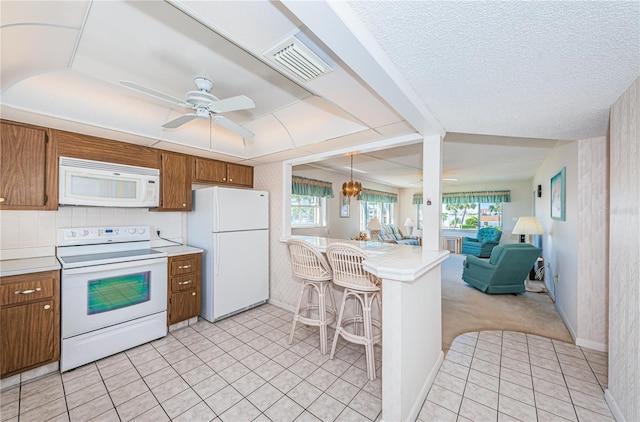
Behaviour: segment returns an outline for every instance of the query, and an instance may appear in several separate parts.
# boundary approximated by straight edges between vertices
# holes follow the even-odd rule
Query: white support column
[[[441,241],[441,225],[442,221],[441,214],[442,204],[441,195],[442,161],[442,150],[443,138],[438,135],[424,137],[423,148],[423,236],[422,244],[424,249],[429,250],[439,250],[442,248]],[[431,205],[427,205],[430,199]]]

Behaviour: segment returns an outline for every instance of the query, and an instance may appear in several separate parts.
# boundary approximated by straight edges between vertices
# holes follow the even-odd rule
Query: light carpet
[[[442,334],[443,350],[446,351],[457,336],[463,333],[490,330],[517,331],[573,343],[571,336],[548,294],[527,292],[516,295],[492,295],[486,294],[466,284],[462,279],[462,265],[466,255],[451,254],[442,264]]]

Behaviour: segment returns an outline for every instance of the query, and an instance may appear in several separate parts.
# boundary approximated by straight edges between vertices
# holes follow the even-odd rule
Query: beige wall
[[[640,77],[631,86],[612,106],[610,119],[610,228],[609,277],[611,281],[609,288],[609,376],[608,389],[605,394],[610,407],[617,420],[640,421],[640,163]]]
[[[606,350],[608,342],[608,295],[609,279],[608,275],[609,231],[608,213],[609,201],[609,144],[606,136],[578,141],[578,251],[577,274],[578,285],[577,292],[577,344],[600,350]]]

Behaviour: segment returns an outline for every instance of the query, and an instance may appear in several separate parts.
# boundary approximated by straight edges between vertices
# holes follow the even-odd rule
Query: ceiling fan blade
[[[199,117],[198,115],[194,113],[189,113],[191,114],[186,114],[170,121],[169,121],[162,125],[162,127],[171,129],[176,128],[186,123]]]
[[[191,106],[183,100],[155,90],[138,84],[134,82],[128,81],[120,81],[120,84],[126,87],[157,98],[168,102],[182,106]]]
[[[218,113],[255,108],[255,103],[249,97],[242,95],[237,96],[215,101],[208,106],[209,110],[213,112]]]
[[[213,116],[212,118],[215,123],[225,128],[238,134],[243,138],[248,139],[252,139],[255,135],[254,133],[248,130],[226,118],[222,116]]]

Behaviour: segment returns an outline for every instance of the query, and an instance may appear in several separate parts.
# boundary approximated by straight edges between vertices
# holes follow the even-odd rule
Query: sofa
[[[478,230],[476,238],[464,237],[462,241],[462,254],[471,255],[484,258],[488,258],[491,254],[493,248],[499,244],[502,232],[494,228],[487,227]]]
[[[418,236],[404,236],[400,230],[397,225],[391,224],[381,224],[381,228],[378,236],[381,241],[389,243],[394,243],[408,245],[419,245],[420,241]]]
[[[538,257],[542,254],[542,249],[527,243],[507,244],[494,247],[488,261],[474,256],[467,256],[463,264],[462,279],[468,284],[488,294],[515,294],[525,292],[525,281]]]

